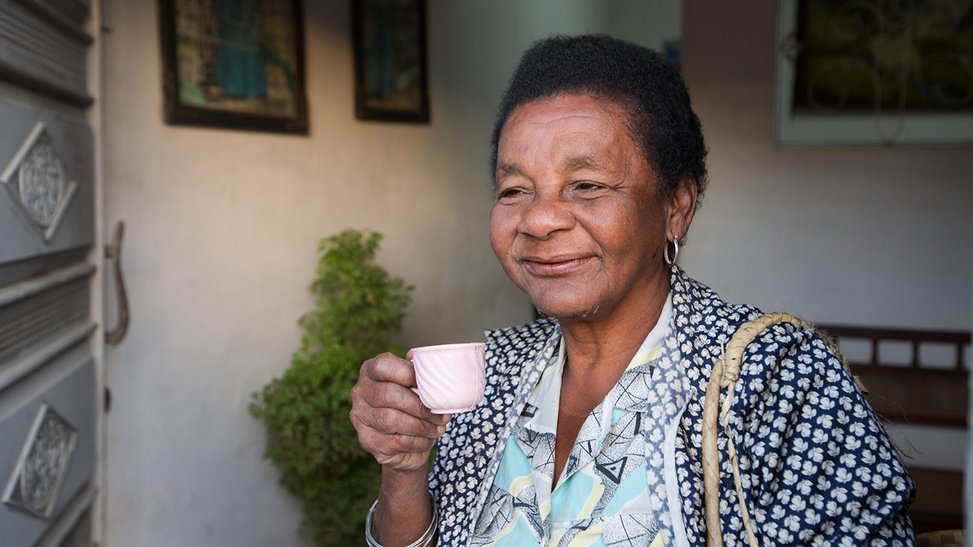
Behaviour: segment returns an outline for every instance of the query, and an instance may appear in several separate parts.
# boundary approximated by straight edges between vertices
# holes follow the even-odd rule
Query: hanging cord
[[[748,345],[764,330],[770,326],[781,323],[790,323],[800,328],[811,329],[811,325],[797,317],[781,312],[775,312],[762,315],[746,323],[739,328],[725,348],[722,356],[715,362],[704,400],[703,431],[702,440],[705,508],[707,537],[707,547],[723,547],[723,542],[719,506],[720,456],[717,443],[719,421],[726,433],[730,410],[734,400],[735,385],[739,377],[743,353]],[[727,450],[732,469],[735,487],[742,520],[750,547],[759,547],[743,494],[737,455],[733,441],[727,433]],[[721,388],[726,388],[726,394],[721,409],[719,400]]]

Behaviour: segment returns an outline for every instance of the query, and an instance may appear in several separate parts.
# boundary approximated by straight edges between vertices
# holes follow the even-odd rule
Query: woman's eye
[[[498,196],[497,194],[498,199],[511,198],[515,197],[524,193],[524,191],[520,188],[507,188],[499,191]]]
[[[600,189],[603,187],[599,184],[588,181],[581,181],[575,184],[575,188],[578,190],[587,191]]]

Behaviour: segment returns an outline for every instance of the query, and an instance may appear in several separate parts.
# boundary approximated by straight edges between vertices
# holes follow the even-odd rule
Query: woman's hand
[[[382,467],[382,486],[374,516],[372,532],[382,544],[407,544],[419,537],[428,526],[432,518],[432,505],[428,490],[427,469],[429,454],[437,439],[443,434],[449,416],[432,414],[410,388],[416,386],[413,365],[408,361],[386,353],[363,362],[358,380],[351,391],[352,409],[350,419],[357,432],[359,442],[363,449],[373,455]]]
[[[422,404],[419,398],[410,388],[416,386],[413,365],[387,352],[362,363],[358,380],[351,391],[352,409],[350,419],[357,432],[359,443],[363,449],[373,455],[384,468],[401,473],[411,473],[425,469],[430,452],[437,439],[443,434],[450,416],[434,414]]]

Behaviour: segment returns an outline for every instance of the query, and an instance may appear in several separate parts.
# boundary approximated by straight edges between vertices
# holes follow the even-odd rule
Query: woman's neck
[[[590,412],[600,404],[618,381],[645,339],[659,320],[669,292],[668,277],[663,283],[653,288],[649,282],[640,290],[625,296],[626,307],[613,310],[609,313],[587,317],[582,320],[561,320],[566,354],[561,383],[555,450],[555,482],[559,478],[579,432]]]
[[[660,316],[669,293],[669,276],[665,276],[649,284],[642,291],[629,295],[609,313],[596,314],[583,318],[560,319],[560,323],[566,349],[565,375],[578,379],[587,379],[597,384],[606,383],[609,389],[617,381]]]

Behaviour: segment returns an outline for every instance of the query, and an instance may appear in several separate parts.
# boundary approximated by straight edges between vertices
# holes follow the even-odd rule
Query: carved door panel
[[[0,0],[0,545],[14,547],[37,545],[91,545],[91,512],[96,494],[96,461],[99,412],[96,396],[95,329],[91,308],[91,281],[99,258],[94,254],[93,137],[85,116],[92,101],[87,94],[87,49],[93,40],[82,31],[89,16],[89,0]]]

